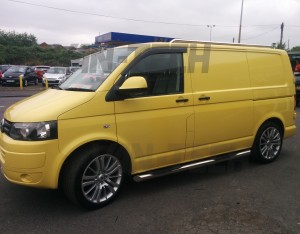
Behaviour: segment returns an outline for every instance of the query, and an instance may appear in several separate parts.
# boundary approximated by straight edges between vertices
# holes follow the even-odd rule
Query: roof
[[[104,44],[110,46],[118,46],[122,45],[138,43],[157,42],[169,42],[175,38],[173,38],[156,36],[140,35],[136,34],[132,34],[115,32],[108,32],[110,33],[103,34],[95,37],[95,43],[98,44]]]

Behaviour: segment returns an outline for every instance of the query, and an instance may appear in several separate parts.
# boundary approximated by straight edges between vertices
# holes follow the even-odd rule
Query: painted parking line
[[[0,106],[0,108],[4,108],[6,106]]]

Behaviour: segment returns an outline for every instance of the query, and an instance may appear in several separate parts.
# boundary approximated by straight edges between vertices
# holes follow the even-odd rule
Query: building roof
[[[99,45],[111,47],[129,44],[139,43],[156,42],[168,42],[175,38],[173,38],[156,36],[140,35],[136,34],[132,34],[115,32],[108,32],[110,33],[103,34],[95,37],[95,44],[99,44]]]

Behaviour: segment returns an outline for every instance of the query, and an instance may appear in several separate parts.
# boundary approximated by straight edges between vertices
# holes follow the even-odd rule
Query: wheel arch
[[[260,123],[256,129],[254,136],[253,143],[251,144],[254,144],[255,139],[258,133],[262,126],[263,126],[268,123],[274,123],[278,125],[281,129],[283,138],[284,136],[284,130],[285,128],[283,122],[280,118],[276,117],[273,117],[266,119],[264,122]]]
[[[63,177],[64,179],[64,174],[68,165],[72,162],[72,160],[80,155],[80,152],[84,151],[86,148],[91,147],[103,148],[103,150],[107,153],[119,156],[124,166],[126,175],[130,175],[131,174],[132,166],[131,159],[126,149],[121,145],[116,142],[111,141],[107,140],[97,140],[95,141],[89,142],[82,145],[77,148],[67,157],[65,159],[60,169],[58,177],[58,187],[61,188]]]
[[[262,163],[269,163],[274,161],[279,157],[281,150],[282,146],[282,142],[284,135],[284,125],[282,121],[278,118],[273,117],[266,120],[260,125],[255,135],[255,136],[254,140],[252,144],[251,155],[251,159],[257,162]],[[270,131],[268,129],[272,128],[272,127],[277,129],[280,133],[275,135],[268,133],[264,135],[266,131]]]
[[[274,123],[278,125],[279,126],[282,133],[282,138],[284,138],[284,126],[283,122],[280,118],[276,117],[272,117],[268,119],[267,119],[263,122],[260,123],[256,128],[254,135],[252,144],[252,149],[254,146],[256,137],[259,132],[259,131],[262,127],[263,126],[268,123]]]

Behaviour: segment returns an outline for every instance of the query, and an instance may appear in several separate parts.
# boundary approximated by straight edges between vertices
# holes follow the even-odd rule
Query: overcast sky
[[[239,29],[242,0],[19,0],[0,0],[0,29],[6,31],[14,31],[18,33],[27,33],[35,35],[39,43],[70,45],[71,44],[92,44],[95,40],[95,36],[110,32],[118,32],[199,40],[210,41],[210,32],[213,41],[232,42],[234,38],[237,43]],[[244,0],[242,24],[241,43],[270,45],[280,41],[280,24],[284,22],[283,42],[289,43],[290,49],[294,46],[300,46],[300,0]],[[215,25],[212,29],[206,25]]]

